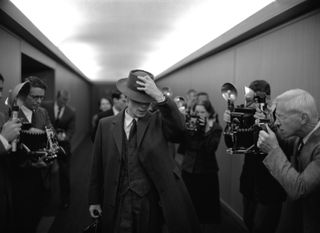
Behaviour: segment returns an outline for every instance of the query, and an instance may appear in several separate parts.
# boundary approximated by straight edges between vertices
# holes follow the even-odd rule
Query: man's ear
[[[303,113],[301,115],[301,121],[302,125],[303,125],[307,124],[310,120],[309,116],[307,115],[309,114]]]

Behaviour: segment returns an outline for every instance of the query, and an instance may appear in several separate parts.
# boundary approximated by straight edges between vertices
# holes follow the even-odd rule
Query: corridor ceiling
[[[53,43],[67,56],[72,63],[76,66],[93,82],[111,82],[127,76],[130,70],[138,68],[145,69],[157,75],[216,38],[234,26],[272,2],[272,0],[169,0],[27,0],[10,0],[14,5]]]

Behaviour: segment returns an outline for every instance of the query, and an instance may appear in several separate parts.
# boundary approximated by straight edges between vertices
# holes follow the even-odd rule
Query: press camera
[[[187,109],[187,105],[185,99],[181,96],[177,96],[173,99],[176,104],[180,112],[182,112],[185,116],[185,126],[188,131],[195,132],[200,131],[203,127],[203,125],[201,125],[199,116],[195,114],[191,113],[190,109]]]
[[[44,162],[48,163],[55,159],[59,156],[65,156],[65,152],[63,148],[59,145],[55,131],[52,127],[47,127],[43,130],[35,128],[33,128],[32,124],[27,121],[18,118],[20,107],[29,92],[30,88],[30,83],[26,81],[15,86],[14,89],[9,92],[9,95],[5,103],[9,108],[9,112],[13,120],[14,119],[18,119],[22,124],[20,133],[19,138],[14,140],[12,143],[12,151],[17,155],[19,163],[24,163],[27,161],[36,162],[40,158],[42,158]]]
[[[228,103],[228,109],[230,112],[230,122],[228,122],[226,127],[224,131],[224,138],[228,153],[233,154],[256,153],[262,153],[257,146],[258,135],[260,130],[266,130],[266,124],[270,124],[271,121],[268,117],[267,107],[266,102],[267,94],[263,92],[255,92],[251,89],[245,86],[245,104],[235,107],[234,102],[237,97],[237,89],[233,85],[229,83],[225,83],[221,88],[221,92],[223,97]],[[264,114],[265,118],[263,119],[255,119],[254,115],[255,115],[257,106]],[[250,103],[255,103],[255,107],[246,107]]]

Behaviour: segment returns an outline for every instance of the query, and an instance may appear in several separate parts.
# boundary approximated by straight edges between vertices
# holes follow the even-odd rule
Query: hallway
[[[48,217],[43,217],[37,233],[81,233],[84,227],[88,225],[91,221],[88,211],[87,194],[90,171],[92,142],[87,137],[75,151],[72,158],[71,175],[71,206],[66,210],[59,210],[58,192],[57,188],[53,188],[54,192],[52,194],[53,197],[47,212]],[[222,222],[219,231],[214,227],[210,227],[203,233],[213,233],[217,232],[222,233],[245,233],[241,226],[232,218],[224,208],[222,208]],[[53,187],[58,187],[57,182],[53,182]],[[58,180],[56,176],[54,180]],[[55,218],[51,216],[55,214]]]

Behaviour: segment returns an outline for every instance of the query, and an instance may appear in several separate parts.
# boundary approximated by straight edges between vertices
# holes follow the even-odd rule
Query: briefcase
[[[83,229],[82,233],[101,233],[101,229],[100,218],[96,218],[98,219],[94,219],[93,222]]]

